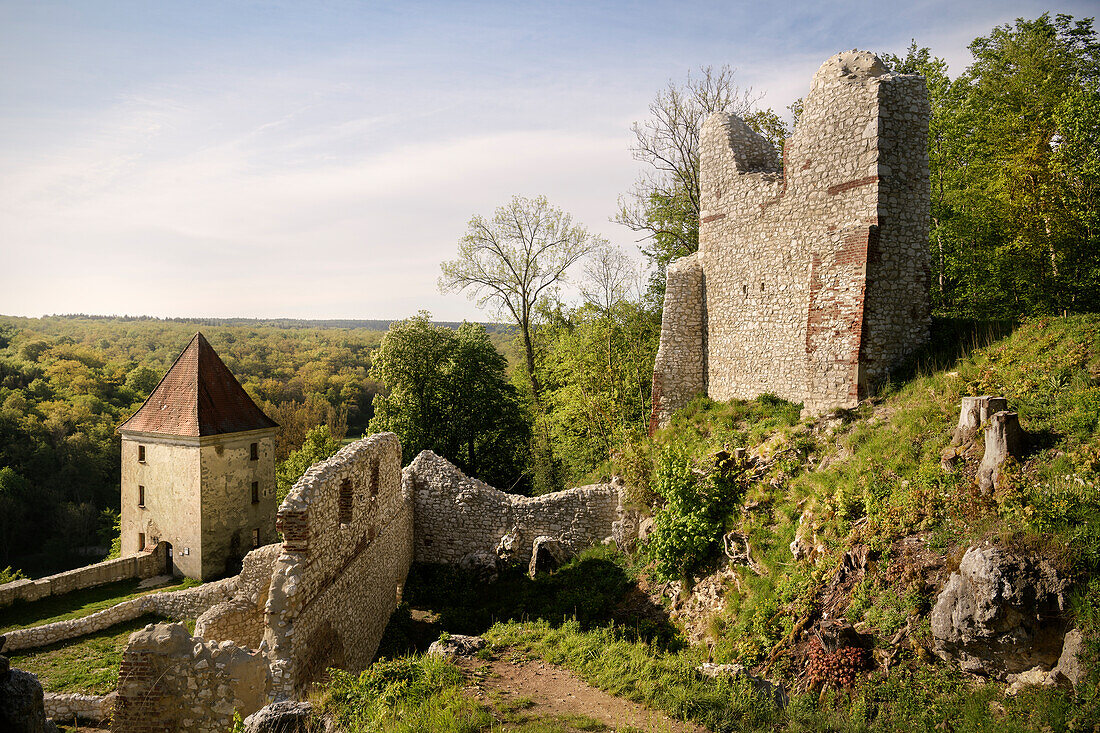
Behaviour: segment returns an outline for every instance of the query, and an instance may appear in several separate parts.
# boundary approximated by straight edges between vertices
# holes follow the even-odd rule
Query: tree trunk
[[[968,396],[962,398],[958,423],[952,438],[951,445],[956,446],[965,444],[976,438],[983,424],[994,414],[1008,409],[1007,399],[1002,397],[983,395],[983,396]]]
[[[540,387],[535,372],[535,363],[533,345],[530,333],[530,328],[528,323],[523,323],[522,328],[525,348],[526,364],[530,382],[534,402],[537,407],[541,407],[541,400]]]
[[[1009,457],[1021,457],[1024,440],[1024,435],[1019,425],[1017,412],[1000,411],[991,416],[990,423],[985,436],[985,453],[977,475],[979,488],[983,494],[990,494],[999,482],[1001,467]]]

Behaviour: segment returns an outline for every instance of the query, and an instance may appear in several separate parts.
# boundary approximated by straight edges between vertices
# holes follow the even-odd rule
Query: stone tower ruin
[[[666,424],[672,413],[700,393],[720,401],[772,393],[802,405],[811,414],[853,406],[866,394],[870,384],[930,339],[928,240],[930,196],[927,148],[929,106],[924,77],[891,73],[875,55],[855,50],[834,55],[816,72],[794,135],[785,142],[782,165],[774,148],[735,114],[717,113],[706,120],[700,136],[701,221],[698,251],[669,265],[659,350],[654,368],[651,430]]]
[[[278,425],[255,404],[200,332],[196,334],[139,410],[117,429],[121,435],[121,550],[124,557],[161,542],[167,543],[168,571],[203,580],[222,576],[250,550],[275,541],[274,435]]]

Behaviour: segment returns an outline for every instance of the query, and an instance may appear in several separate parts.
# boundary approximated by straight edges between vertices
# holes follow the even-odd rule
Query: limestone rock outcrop
[[[18,669],[12,669],[6,663],[0,666],[0,730],[12,733],[48,733],[57,729],[52,723],[48,723],[45,716],[42,687],[35,675]]]
[[[931,614],[931,624],[936,653],[945,660],[957,662],[963,671],[1004,679],[1039,666],[1048,670],[1056,664],[1063,649],[1065,592],[1067,583],[1049,563],[996,547],[982,546],[967,549],[957,573],[952,574],[939,595]]]
[[[324,729],[324,725],[316,721],[312,703],[288,700],[274,703],[263,708],[248,716],[244,721],[244,733],[319,733]]]

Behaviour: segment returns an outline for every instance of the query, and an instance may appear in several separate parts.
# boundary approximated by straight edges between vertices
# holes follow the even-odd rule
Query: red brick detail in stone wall
[[[161,676],[156,660],[158,656],[145,652],[127,652],[123,654],[119,672],[118,695],[114,708],[112,729],[129,733],[160,733],[167,730],[174,730],[176,722],[175,715],[177,711],[173,707],[161,703],[167,692],[159,686]]]
[[[281,511],[277,514],[276,523],[276,528],[284,537],[283,547],[285,551],[308,554],[309,548],[310,531],[308,517],[304,511]]]
[[[818,350],[818,342],[835,343],[832,334],[839,329],[851,337],[848,341],[851,347],[847,353],[838,352],[833,359],[833,364],[849,369],[848,398],[855,400],[860,397],[858,373],[862,345],[865,340],[864,327],[864,305],[866,293],[865,273],[869,246],[872,240],[877,241],[877,227],[870,227],[861,231],[851,232],[843,236],[832,260],[833,273],[859,280],[854,299],[843,301],[836,296],[843,291],[831,292],[824,288],[823,272],[826,268],[820,255],[815,253],[811,259],[806,339],[805,349],[808,358],[814,357]]]
[[[830,195],[836,195],[845,191],[862,186],[871,184],[877,182],[879,179],[877,175],[873,175],[867,177],[846,182],[828,187],[827,192]]]
[[[706,216],[701,218],[701,223],[708,223],[719,220],[724,219],[727,215],[724,213],[723,213]]]

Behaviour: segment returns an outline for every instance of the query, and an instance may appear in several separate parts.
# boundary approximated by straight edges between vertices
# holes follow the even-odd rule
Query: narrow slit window
[[[144,533],[138,533],[138,550],[140,551],[144,550],[146,541],[145,537],[146,537]]]
[[[352,485],[350,479],[345,478],[341,482],[339,490],[339,524],[349,524],[352,520]]]
[[[762,282],[760,284],[760,291],[762,294],[765,290],[765,284],[766,283]]]
[[[145,506],[145,487],[142,485],[138,485],[138,506],[143,507]]]
[[[259,530],[260,529],[256,528],[252,530],[252,547],[256,548],[260,546]]]
[[[377,496],[379,489],[380,458],[376,455],[371,463],[370,486],[370,496]]]
[[[142,463],[146,462],[146,447],[143,445],[138,445],[138,461]]]
[[[250,460],[257,461],[259,457],[258,443],[250,443]]]
[[[743,284],[743,296],[747,296],[748,286],[747,284]]]
[[[251,484],[251,504],[259,504],[259,482],[254,480]]]

